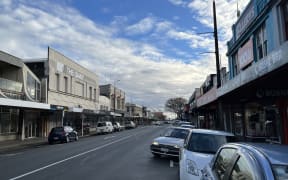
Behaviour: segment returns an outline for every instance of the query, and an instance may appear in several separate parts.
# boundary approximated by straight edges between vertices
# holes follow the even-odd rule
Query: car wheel
[[[78,141],[79,139],[78,135],[75,136],[75,141]]]
[[[70,142],[70,140],[68,136],[66,136],[66,143]]]

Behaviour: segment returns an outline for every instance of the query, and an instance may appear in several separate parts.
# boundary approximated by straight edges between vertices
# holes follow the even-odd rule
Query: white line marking
[[[8,180],[14,180],[19,179],[23,177],[27,176],[48,168],[62,163],[69,160],[73,159],[77,157],[79,157],[91,152],[96,151],[112,144],[122,141],[131,137],[135,135],[134,133],[134,135],[130,135],[126,137],[118,139],[119,140],[113,141],[111,142],[101,146],[95,148],[90,150],[76,155],[56,162],[40,168],[34,170],[24,174],[20,175],[16,177],[11,178]]]

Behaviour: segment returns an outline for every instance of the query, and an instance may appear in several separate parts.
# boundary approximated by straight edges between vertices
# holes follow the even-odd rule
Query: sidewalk
[[[27,148],[36,147],[41,145],[48,144],[47,142],[47,138],[30,138],[32,139],[18,140],[12,140],[0,142],[0,154],[8,153],[12,153],[11,152]]]

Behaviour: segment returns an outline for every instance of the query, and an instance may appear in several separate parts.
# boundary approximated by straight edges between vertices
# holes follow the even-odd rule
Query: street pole
[[[220,68],[219,54],[218,39],[217,23],[216,10],[215,0],[213,0],[213,12],[214,30],[214,34],[215,46],[216,64],[216,68],[217,74],[216,72],[217,78],[217,89],[221,87],[221,83]],[[221,119],[223,112],[223,108],[221,99],[218,99],[217,110],[218,113],[216,122],[218,122],[215,125],[216,129],[224,130],[224,123],[222,119]]]
[[[217,22],[216,12],[216,8],[215,1],[213,0],[213,11],[214,27],[214,31],[215,47],[216,62],[217,78],[217,87],[218,89],[221,85],[220,70],[220,68],[219,54],[218,39]]]

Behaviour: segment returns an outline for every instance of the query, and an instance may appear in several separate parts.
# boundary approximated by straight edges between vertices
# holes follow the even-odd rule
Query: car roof
[[[230,136],[234,136],[234,134],[229,132],[215,130],[205,129],[193,129],[192,131],[192,135],[194,133],[209,134],[215,135]]]
[[[168,127],[171,129],[180,129],[187,130],[191,131],[191,128],[181,127]]]
[[[284,165],[288,165],[288,155],[287,157],[288,151],[288,145],[275,144],[263,143],[254,143],[245,142],[241,143],[230,143],[226,145],[232,144],[232,145],[240,147],[244,149],[249,150],[254,153],[258,153],[257,152],[262,154],[269,160],[271,164]]]

